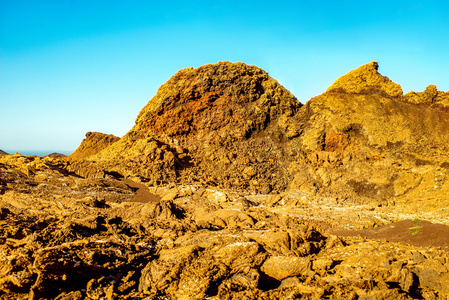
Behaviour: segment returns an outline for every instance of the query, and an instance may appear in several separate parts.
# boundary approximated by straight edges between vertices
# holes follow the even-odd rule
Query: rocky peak
[[[85,158],[96,154],[111,144],[115,142],[121,138],[115,136],[111,134],[107,134],[96,132],[86,132],[86,138],[82,142],[78,148],[68,157],[73,158]]]
[[[400,85],[393,82],[387,77],[381,75],[378,71],[378,62],[373,61],[349,72],[345,75],[337,79],[327,90],[327,92],[342,92],[352,94],[369,94],[377,91],[391,97],[399,97],[404,94]]]
[[[266,72],[260,68],[242,63],[221,62],[216,64],[205,65],[195,69],[191,68],[184,69],[178,72],[163,85],[159,89],[157,94],[142,110],[137,117],[135,131],[183,137],[193,134],[206,134],[213,131],[222,135],[231,135],[235,138],[241,138],[264,129],[271,120],[285,113],[293,114],[301,105],[291,93],[284,88]]]

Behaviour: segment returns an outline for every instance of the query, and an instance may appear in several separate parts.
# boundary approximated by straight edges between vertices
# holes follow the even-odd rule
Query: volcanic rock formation
[[[446,174],[445,166],[449,164],[449,153],[447,147],[449,140],[449,114],[433,106],[412,104],[403,94],[399,86],[377,72],[377,62],[372,62],[348,73],[339,79],[323,94],[310,100],[302,109],[309,112],[299,121],[305,124],[304,133],[299,138],[306,157],[295,161],[303,166],[308,165],[309,174],[316,180],[315,187],[320,190],[341,197],[355,195],[364,198],[376,199],[380,201],[403,195],[414,190],[428,189],[427,179],[441,173]],[[301,189],[304,173],[298,172],[292,186]]]
[[[0,156],[0,299],[384,299],[444,299],[449,297],[449,219],[447,211],[449,204],[449,132],[448,94],[429,86],[424,92],[403,94],[401,87],[378,73],[377,62],[371,62],[339,78],[326,92],[303,105],[290,93],[261,69],[240,63],[223,63],[181,70],[163,85],[138,115],[135,126],[122,138],[98,133],[88,133],[78,149],[70,156],[29,157],[18,154]]]
[[[291,178],[287,171],[291,156],[285,154],[284,144],[299,134],[300,129],[292,117],[298,112],[301,105],[295,97],[264,71],[256,67],[238,63],[223,62],[213,65],[208,65],[195,69],[191,68],[179,71],[166,83],[160,87],[156,96],[150,100],[138,115],[135,126],[120,140],[88,160],[102,163],[102,168],[128,176],[135,176],[156,184],[171,182],[198,183],[229,188],[249,189],[268,193],[274,188],[282,191],[287,187]]]
[[[400,86],[378,73],[378,63],[372,62],[362,66],[337,79],[325,93],[310,100],[303,106],[288,91],[261,69],[240,63],[223,62],[198,68],[181,70],[164,84],[138,115],[135,126],[122,138],[109,147],[92,150],[86,160],[74,162],[70,169],[79,174],[102,177],[111,173],[155,184],[178,183],[197,184],[263,193],[293,189],[343,198],[355,197],[361,200],[382,202],[389,198],[402,196],[414,190],[428,189],[428,180],[423,180],[437,172],[445,172],[449,159],[446,146],[449,142],[449,118],[444,109],[447,93],[440,92],[433,86],[422,93],[415,93],[417,97],[433,97],[428,104],[416,104],[408,93],[405,97]],[[79,148],[71,157],[79,156]]]

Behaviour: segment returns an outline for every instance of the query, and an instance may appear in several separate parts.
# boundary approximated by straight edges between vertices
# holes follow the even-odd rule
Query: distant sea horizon
[[[14,150],[4,149],[0,149],[9,154],[14,154],[19,153],[23,155],[32,156],[40,156],[42,157],[48,155],[52,153],[57,153],[67,155],[69,155],[75,151],[67,150],[20,150],[12,149]]]

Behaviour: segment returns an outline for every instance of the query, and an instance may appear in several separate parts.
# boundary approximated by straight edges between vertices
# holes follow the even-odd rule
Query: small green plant
[[[417,223],[421,222],[421,219],[419,218],[414,218],[413,217],[412,222],[416,222]]]
[[[422,228],[422,226],[417,225],[419,226],[410,227],[409,230],[418,230]]]
[[[420,234],[418,233],[420,232],[416,231],[412,233],[412,236],[416,236]]]

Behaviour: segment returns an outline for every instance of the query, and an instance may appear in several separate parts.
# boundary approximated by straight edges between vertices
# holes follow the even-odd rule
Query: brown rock
[[[291,132],[295,122],[291,120],[277,121],[282,116],[293,116],[301,106],[294,96],[261,69],[241,63],[221,62],[217,64],[181,70],[159,88],[158,92],[141,111],[137,117],[135,126],[121,139],[91,159],[100,162],[100,168],[117,172],[125,176],[130,175],[143,177],[154,183],[171,182],[201,183],[225,187],[261,189],[271,191],[270,187],[285,188],[290,177],[283,169],[291,159],[272,159],[283,155],[281,143],[295,136]]]

